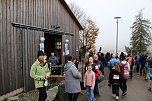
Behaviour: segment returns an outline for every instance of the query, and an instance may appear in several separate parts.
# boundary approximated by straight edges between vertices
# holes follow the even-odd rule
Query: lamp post
[[[122,18],[120,17],[114,17],[114,19],[116,19],[117,26],[117,30],[116,39],[116,53],[117,55],[118,45],[118,19]]]

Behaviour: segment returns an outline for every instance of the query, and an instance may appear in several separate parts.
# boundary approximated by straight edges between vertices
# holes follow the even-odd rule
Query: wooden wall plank
[[[17,51],[18,51],[17,48],[17,28],[15,28],[14,31],[14,61],[15,59],[14,64],[14,78],[16,79],[14,85],[15,83],[15,89],[17,89],[17,81],[18,83],[17,77],[18,79],[17,74],[17,65],[18,67],[17,58],[18,58],[17,55],[18,54]],[[15,22],[19,22],[19,13],[18,15],[19,12],[19,8],[20,10],[19,5],[19,1],[17,0],[15,0],[14,5],[14,16]]]
[[[4,93],[7,93],[9,90],[9,81],[8,77],[9,79],[8,71],[9,67],[8,69],[7,58],[7,48],[6,50],[7,44],[7,9],[6,4],[7,6],[7,1],[5,0],[6,1],[3,0],[2,3],[3,3],[2,8],[3,11],[2,12],[3,17],[2,15],[3,22],[3,26],[2,24],[3,28],[2,26],[3,32],[2,31],[3,35],[3,47],[4,45],[3,49],[4,49],[2,53],[3,53],[3,61],[4,59],[3,63],[4,65],[2,66],[6,67],[4,69],[4,79],[3,77],[5,84],[5,86],[8,86],[6,87],[4,87]]]
[[[16,60],[15,55],[14,43],[15,39],[14,41],[15,33],[14,35],[15,28],[13,27],[11,27],[11,51],[12,49],[11,53],[12,57],[11,60],[11,64],[12,68],[11,69],[12,73],[12,77],[13,81],[16,82],[16,79],[14,79],[15,77],[15,58]],[[15,16],[16,18],[16,6],[15,8],[16,4],[14,1],[15,0],[11,0],[11,18],[12,22],[16,21]],[[12,87],[13,88],[15,89],[15,82],[14,84],[13,82]]]
[[[11,83],[9,83],[9,87],[8,87],[10,92],[12,89],[13,91],[12,84],[14,81],[12,81],[11,76],[11,71],[12,73],[11,68],[12,68],[11,65],[11,53],[10,55],[11,51],[11,48],[10,50],[11,44],[10,37],[10,33],[11,29],[10,31],[11,24],[10,21],[11,23],[10,18],[10,11],[11,13],[10,8],[10,1],[8,0],[6,0],[6,8],[7,12],[5,13],[7,13],[6,18],[6,28],[7,26],[6,34],[7,44],[6,45],[7,49],[6,53],[7,51],[7,58],[8,72],[8,78],[9,82],[13,82]]]
[[[3,56],[1,55],[0,60],[0,80],[1,84],[0,91],[0,97],[4,92],[4,87],[3,89],[4,85],[4,74],[3,70],[4,72],[3,60]],[[0,55],[1,53],[2,55],[3,50],[2,52],[3,48],[3,41],[2,43],[3,39],[3,35],[2,31],[3,33],[2,28],[2,20],[3,22],[2,15],[2,9],[3,11],[2,6],[2,0],[0,0],[0,30],[1,28],[0,33]]]

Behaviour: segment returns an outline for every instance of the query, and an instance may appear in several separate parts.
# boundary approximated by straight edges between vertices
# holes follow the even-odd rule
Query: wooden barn
[[[11,96],[24,91],[28,91],[34,88],[33,79],[31,79],[29,74],[31,66],[36,59],[37,51],[39,50],[40,40],[41,36],[45,38],[44,45],[44,49],[47,55],[49,56],[51,52],[59,52],[61,55],[61,64],[63,60],[65,44],[67,41],[69,50],[69,54],[78,56],[77,48],[79,48],[79,31],[83,29],[81,25],[76,18],[64,0],[0,0],[0,101],[7,97]]]

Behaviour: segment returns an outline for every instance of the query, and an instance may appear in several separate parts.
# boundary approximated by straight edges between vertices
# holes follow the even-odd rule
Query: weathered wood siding
[[[11,25],[12,22],[30,25],[44,28],[48,28],[51,29],[51,26],[57,25],[60,26],[60,31],[71,32],[69,33],[74,33],[74,36],[63,36],[62,38],[63,43],[62,46],[62,50],[63,52],[64,42],[65,38],[70,40],[69,49],[70,47],[70,54],[72,55],[76,55],[76,48],[78,48],[79,44],[79,38],[78,40],[79,34],[79,29],[80,29],[72,17],[65,8],[61,1],[63,0],[0,0],[0,96],[7,93],[20,88],[24,88],[24,91],[27,91],[33,89],[34,85],[32,80],[29,75],[31,65],[35,61],[39,43],[39,38],[44,35],[44,33],[39,31],[32,31],[34,30],[16,28]]]

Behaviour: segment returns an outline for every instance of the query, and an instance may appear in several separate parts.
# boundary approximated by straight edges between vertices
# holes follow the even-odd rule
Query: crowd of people
[[[104,68],[107,67],[108,67],[110,72],[109,75],[108,86],[112,88],[112,95],[117,101],[119,98],[119,88],[120,88],[122,92],[122,96],[126,96],[127,94],[127,83],[128,79],[133,79],[133,73],[135,73],[138,75],[143,76],[145,80],[149,80],[149,86],[148,90],[151,91],[152,89],[152,57],[150,54],[146,53],[141,53],[133,54],[133,55],[129,53],[127,55],[125,52],[121,52],[121,53],[118,57],[118,54],[113,54],[108,52],[104,55],[103,53],[99,52],[97,54],[93,54],[92,50],[90,48],[85,54],[85,71],[89,70],[87,66],[92,66],[92,69],[95,74],[95,86],[93,82],[94,90],[92,87],[92,89],[94,92],[94,96],[91,95],[93,94],[88,93],[88,98],[93,99],[90,97],[94,97],[95,100],[95,96],[99,96],[100,97],[99,89],[98,76],[100,75],[100,71],[104,76]],[[93,100],[87,100],[90,101],[95,101]],[[94,82],[94,80],[91,81]],[[88,58],[88,63],[87,61]],[[90,79],[92,79],[91,77]],[[88,79],[87,81],[89,81]]]
[[[84,70],[84,79],[82,79],[83,77],[82,73],[79,70],[78,61],[80,60],[81,62],[81,57],[79,57],[79,60],[75,57],[68,55],[65,58],[64,68],[65,78],[65,92],[68,93],[69,99],[69,101],[77,101],[77,99],[81,91],[81,87],[80,82],[84,82],[83,83],[84,88],[86,88],[87,96],[87,101],[94,101],[96,100],[96,96],[100,97],[101,96],[99,88],[100,81],[102,83],[98,78],[102,75],[104,75],[104,67],[108,67],[110,72],[109,75],[108,86],[112,88],[112,96],[117,100],[118,100],[120,95],[119,92],[119,88],[120,88],[122,92],[122,96],[126,96],[127,94],[127,83],[128,79],[133,79],[133,73],[136,73],[142,76],[144,76],[145,80],[149,80],[149,86],[148,90],[151,91],[152,89],[152,56],[148,54],[144,54],[138,53],[133,55],[129,54],[125,54],[122,52],[118,57],[118,54],[112,54],[108,52],[105,54],[101,52],[97,52],[96,54],[91,50],[93,49],[88,49],[84,57],[84,63],[85,67],[83,68]],[[31,68],[30,75],[34,80],[35,84],[35,86],[39,91],[39,101],[44,101],[47,97],[46,90],[46,86],[44,85],[45,81],[49,78],[50,74],[50,69],[49,67],[53,65],[54,66],[58,64],[58,61],[54,54],[55,53],[51,53],[51,57],[47,60],[45,58],[43,51],[39,51],[37,56],[37,60],[34,63]]]

